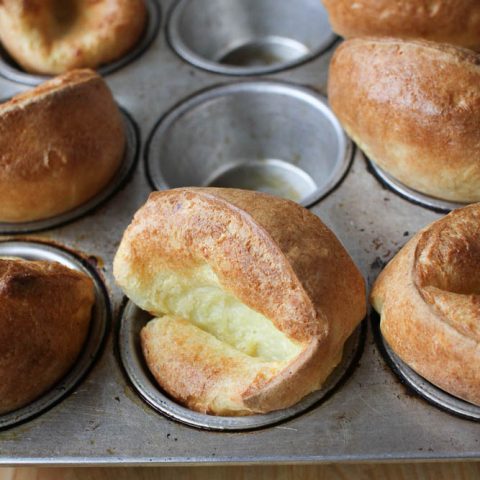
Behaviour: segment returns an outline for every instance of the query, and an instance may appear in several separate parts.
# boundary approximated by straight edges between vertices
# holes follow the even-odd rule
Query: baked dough
[[[151,194],[147,203],[138,211],[123,237],[114,261],[114,275],[118,284],[133,302],[156,317],[145,326],[141,333],[142,348],[148,365],[159,384],[178,401],[199,412],[222,415],[244,415],[281,409],[292,405],[321,385],[341,359],[344,343],[365,315],[365,285],[360,273],[343,247],[333,234],[316,216],[293,202],[261,193],[234,189],[200,188],[184,188]]]
[[[94,68],[122,57],[137,43],[144,30],[146,19],[146,8],[143,0],[0,0],[0,40],[12,58],[28,72],[44,74],[60,74],[72,69],[85,67]]]
[[[125,137],[123,120],[110,91],[102,78],[90,70],[76,70],[53,79],[28,92],[18,95],[0,106],[0,222],[23,222],[48,218],[68,211],[82,204],[97,194],[109,183],[121,164],[125,147]]]
[[[0,415],[17,409],[31,402],[48,390],[65,375],[72,366],[79,354],[87,336],[94,299],[93,281],[84,274],[70,269],[56,262],[38,261],[30,261],[0,258]]]
[[[381,316],[381,330],[385,339],[397,355],[414,370],[431,382],[448,392],[480,406],[480,351],[478,347],[480,340],[480,204],[475,204],[455,211],[425,228],[414,236],[386,267],[375,282],[371,295],[372,304]]]
[[[451,44],[473,49],[480,50],[480,2],[475,0],[342,0],[322,0],[329,13],[329,19],[335,32],[346,38],[362,36],[390,36],[411,39],[422,39]]]
[[[428,42],[381,39],[356,38],[345,42],[337,49],[330,66],[328,93],[331,106],[346,130],[368,157],[398,180],[414,190],[436,197],[451,201],[469,203],[480,200],[480,55],[456,47]]]

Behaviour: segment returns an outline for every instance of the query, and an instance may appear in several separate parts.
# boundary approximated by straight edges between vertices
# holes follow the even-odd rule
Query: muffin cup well
[[[210,186],[239,188],[263,191],[296,201],[304,206],[310,206],[332,191],[345,175],[350,165],[353,147],[335,116],[329,108],[325,99],[313,91],[293,84],[271,81],[251,81],[228,84],[205,90],[184,100],[160,119],[150,135],[145,150],[148,177],[153,188],[158,190],[186,186]]]
[[[167,32],[169,43],[178,55],[195,66],[217,73],[235,75],[250,75],[270,73],[298,65],[319,55],[330,47],[336,38],[329,24],[327,12],[319,0],[230,0],[180,0],[174,5],[168,21]]]

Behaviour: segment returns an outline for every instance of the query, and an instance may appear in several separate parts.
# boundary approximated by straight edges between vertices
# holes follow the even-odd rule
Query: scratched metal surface
[[[20,426],[0,432],[0,464],[148,464],[292,462],[379,461],[430,459],[471,459],[480,457],[479,425],[443,412],[405,390],[386,365],[376,346],[369,326],[365,349],[358,366],[340,389],[320,406],[295,419],[274,427],[247,433],[219,433],[197,430],[164,418],[140,400],[123,374],[116,351],[116,326],[122,295],[112,281],[111,263],[122,233],[137,208],[144,203],[150,191],[145,175],[143,162],[140,162],[130,182],[106,204],[87,216],[68,225],[35,235],[45,240],[53,240],[98,258],[114,306],[114,321],[104,351],[87,377],[67,398],[44,414]],[[335,191],[312,208],[341,239],[370,284],[383,264],[415,231],[439,217],[436,213],[410,203],[382,187],[369,171],[362,155],[357,151],[353,164],[345,179]],[[160,31],[154,42],[142,57],[106,78],[117,100],[138,122],[143,142],[160,115],[182,98],[202,88],[237,79],[200,70],[187,64],[171,51],[165,40],[165,12],[172,2],[162,0],[162,22]],[[270,78],[294,82],[325,92],[328,65],[332,49],[328,53],[299,67],[266,76]],[[0,95],[6,97],[26,87],[0,79]]]

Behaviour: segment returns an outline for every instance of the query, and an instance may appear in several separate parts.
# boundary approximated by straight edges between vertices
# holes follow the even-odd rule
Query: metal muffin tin
[[[392,349],[382,335],[380,329],[380,320],[378,314],[373,313],[372,318],[373,326],[379,346],[392,370],[396,373],[404,384],[410,388],[417,394],[435,406],[453,414],[458,415],[467,419],[476,421],[480,421],[480,407],[454,396],[432,384],[418,374],[403,361]]]
[[[120,321],[119,342],[119,351],[123,366],[127,375],[140,396],[155,409],[168,417],[194,427],[220,431],[241,431],[262,428],[283,422],[300,414],[317,405],[330,394],[354,367],[359,358],[363,345],[365,330],[362,326],[358,327],[345,344],[342,360],[325,382],[321,389],[309,395],[292,407],[266,414],[237,417],[214,416],[195,412],[179,404],[168,396],[158,385],[149,372],[143,357],[139,339],[141,330],[152,317],[128,300],[124,306]]]
[[[70,251],[64,250],[56,246],[29,241],[0,241],[0,257],[10,257],[31,260],[55,261],[87,275],[93,280],[95,292],[95,304],[92,311],[92,316],[88,334],[84,345],[79,357],[68,373],[55,385],[43,395],[26,406],[6,414],[0,415],[0,429],[10,427],[26,421],[50,408],[71,392],[87,373],[92,366],[101,349],[111,318],[110,304],[107,292],[100,277],[94,268],[83,259]]]
[[[346,136],[339,122],[329,108],[325,98],[315,92],[299,86],[279,82],[258,80],[224,85],[208,89],[182,102],[162,118],[147,141],[146,152],[147,172],[153,188],[160,189],[187,186],[205,186],[232,187],[258,190],[277,195],[310,206],[335,188],[347,171],[352,157],[352,143]]]
[[[100,67],[97,71],[103,76],[108,75],[124,67],[141,55],[150,45],[153,41],[158,32],[160,24],[160,8],[156,0],[145,0],[147,11],[147,23],[143,34],[138,42],[133,49],[121,58]],[[27,73],[19,66],[15,62],[0,44],[0,75],[9,80],[26,85],[35,86],[51,78],[45,75],[33,74]]]
[[[117,335],[110,329],[104,350],[83,382],[59,403],[34,419],[0,433],[0,464],[93,464],[108,465],[142,464],[295,463],[308,462],[478,459],[480,455],[478,423],[444,412],[411,393],[390,369],[376,343],[369,324],[364,349],[357,365],[327,397],[304,412],[280,423],[252,431],[218,432],[188,426],[156,411],[138,393],[123,370]],[[148,138],[160,119],[188,100],[221,85],[229,84],[234,91],[245,80],[286,85],[325,96],[329,62],[334,48],[294,67],[280,70],[266,78],[253,77],[245,79],[192,66],[172,50],[167,37],[167,18],[164,14],[159,32],[151,45],[139,58],[106,77],[117,101],[129,111],[139,126],[142,138]],[[356,262],[370,286],[384,265],[414,232],[440,217],[438,213],[409,202],[385,187],[377,179],[357,149],[351,166],[340,184],[311,208],[337,235]],[[130,181],[109,201],[74,222],[35,234],[44,240],[52,240],[96,258],[109,291],[114,313],[115,330],[119,328],[123,294],[114,284],[111,268],[113,258],[123,232],[135,212],[146,200],[152,189],[147,179],[145,162],[137,165]],[[0,77],[0,98],[10,96],[26,87]],[[157,0],[162,12],[171,12],[176,3],[171,0]],[[285,106],[277,115],[293,116],[292,106]],[[201,148],[212,148],[206,138],[203,145],[193,147],[199,156]],[[291,140],[285,135],[277,141],[288,144]],[[213,126],[216,120],[210,116],[205,121]],[[305,122],[298,113],[298,123]]]
[[[18,223],[0,222],[0,235],[10,234],[29,233],[50,229],[73,221],[87,214],[100,206],[111,198],[128,180],[133,171],[138,158],[140,143],[139,133],[138,128],[133,119],[124,109],[120,108],[123,117],[126,140],[126,146],[122,162],[118,170],[107,186],[96,195],[86,202],[71,210],[56,216],[41,220]]]
[[[298,65],[319,55],[330,47],[336,38],[328,22],[327,12],[319,0],[241,0],[179,0],[172,9],[168,24],[168,38],[173,49],[184,59],[197,67],[227,75],[250,75],[271,73]]]

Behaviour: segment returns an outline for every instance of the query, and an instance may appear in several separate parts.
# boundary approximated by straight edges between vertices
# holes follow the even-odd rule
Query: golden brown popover
[[[64,376],[76,360],[85,342],[91,318],[91,313],[95,298],[92,280],[83,273],[73,270],[55,262],[0,258],[0,414],[17,409],[31,402],[48,390]]]
[[[123,157],[125,146],[125,135],[122,117],[109,89],[101,77],[90,70],[75,70],[47,82],[0,105],[0,222],[23,222],[48,218],[68,211],[82,204],[97,194],[107,185],[118,170]]]
[[[480,406],[480,351],[478,347],[480,339],[480,204],[475,204],[455,211],[428,226],[416,234],[390,262],[375,282],[371,295],[372,304],[381,316],[381,330],[384,337],[396,354],[413,369],[432,383],[452,394]]]
[[[118,284],[133,302],[156,317],[141,330],[142,347],[147,364],[160,386],[180,402],[197,411],[216,415],[244,415],[281,409],[293,405],[309,393],[319,388],[341,359],[344,343],[365,315],[365,286],[361,275],[348,254],[334,235],[316,216],[294,202],[262,193],[235,189],[199,188],[183,188],[151,194],[147,203],[138,211],[123,237],[114,261],[114,275]]]
[[[134,47],[144,30],[146,21],[146,8],[143,0],[0,0],[0,41],[14,60],[28,72],[55,75],[77,68],[94,68],[117,59],[121,57]]]
[[[337,49],[330,65],[328,89],[329,99],[332,108],[348,133],[368,156],[383,169],[410,188],[429,195],[447,200],[466,203],[480,201],[480,164],[479,157],[480,135],[480,55],[471,51],[431,42],[388,39],[356,38],[345,42]]]
[[[451,44],[476,50],[480,49],[480,2],[476,0],[332,0],[322,0],[329,14],[329,19],[334,31],[345,38],[351,38],[361,36],[389,36],[410,39],[422,39]]]

